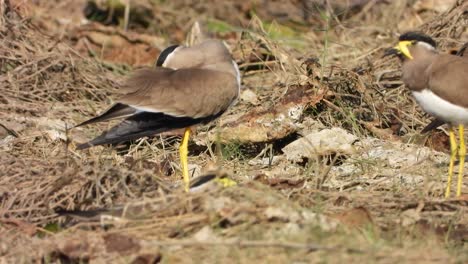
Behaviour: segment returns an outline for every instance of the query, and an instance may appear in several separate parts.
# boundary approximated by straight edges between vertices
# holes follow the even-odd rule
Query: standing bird
[[[464,139],[464,125],[468,123],[468,60],[461,57],[455,56],[448,54],[439,54],[436,50],[436,44],[434,40],[428,36],[418,32],[408,32],[400,36],[398,45],[393,48],[388,50],[385,55],[398,55],[402,62],[402,79],[405,85],[411,90],[412,94],[423,110],[450,125],[449,133],[450,139],[451,151],[448,176],[445,197],[449,198],[454,164],[458,149],[459,165],[459,171],[456,194],[457,198],[461,195],[461,191],[466,150]],[[453,127],[458,125],[460,145],[458,147]]]
[[[102,114],[78,125],[76,127],[117,118],[125,118],[123,121],[89,142],[77,146],[77,149],[83,149],[98,145],[119,143],[157,134],[171,130],[185,128],[184,134],[179,150],[181,162],[181,167],[186,192],[189,188],[190,182],[188,170],[188,142],[191,130],[190,126],[207,123],[221,116],[232,104],[238,98],[241,84],[239,69],[225,45],[220,41],[211,39],[189,47],[176,45],[166,48],[160,55],[154,68],[146,68],[135,71],[126,81],[121,89],[123,94],[117,102]]]

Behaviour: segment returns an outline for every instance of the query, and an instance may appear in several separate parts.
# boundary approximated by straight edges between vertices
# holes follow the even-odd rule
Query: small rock
[[[457,0],[417,0],[413,5],[413,9],[415,9],[419,14],[419,12],[428,10],[435,11],[438,13],[442,13],[447,11],[452,7],[453,7],[456,1]]]
[[[265,216],[266,216],[268,220],[273,221],[294,222],[298,222],[300,218],[299,214],[293,210],[289,210],[285,208],[271,207],[269,207],[265,209]]]
[[[218,239],[214,232],[213,231],[209,226],[204,226],[203,228],[196,233],[195,233],[193,238],[197,241],[201,242],[205,242],[214,241]]]
[[[240,99],[253,105],[258,105],[259,103],[258,97],[257,96],[252,90],[248,89],[244,89],[241,93],[240,95]]]
[[[233,200],[227,197],[220,197],[218,198],[208,199],[204,205],[204,209],[207,211],[214,211],[218,213],[224,209],[225,208],[230,208],[233,206],[234,202]]]
[[[199,177],[201,175],[202,167],[200,165],[194,164],[190,164],[189,162],[188,167],[189,175],[193,178]]]
[[[437,152],[429,148],[415,145],[398,142],[390,142],[369,138],[360,141],[359,145],[366,149],[366,159],[384,160],[387,165],[394,169],[414,166],[426,160],[432,160],[436,162],[444,162],[445,154]]]
[[[321,214],[316,213],[309,211],[303,211],[301,215],[305,224],[314,224],[320,226],[321,229],[325,231],[331,231],[336,230],[340,223],[336,220]]]
[[[419,210],[417,209],[412,208],[402,212],[400,217],[400,224],[405,227],[409,226],[414,224],[421,219],[421,215]]]
[[[298,162],[303,160],[303,158],[313,158],[317,156],[335,154],[350,154],[354,153],[353,143],[357,140],[357,137],[340,128],[332,128],[330,129],[325,129],[318,132],[313,132],[304,137],[297,140],[284,147],[282,150],[285,154],[287,159],[289,160]]]
[[[288,116],[294,121],[299,121],[302,116],[302,115],[304,111],[304,105],[294,105],[296,106],[292,106],[287,109]]]
[[[39,117],[41,118],[37,118],[33,121],[35,122],[38,129],[45,132],[45,133],[49,138],[49,139],[53,141],[58,140],[64,140],[64,142],[67,138],[66,131],[67,124],[65,122],[58,119],[52,119],[44,117]]]
[[[286,235],[297,234],[299,234],[304,231],[303,230],[297,223],[293,223],[289,222],[291,223],[286,223],[281,230],[282,233]]]

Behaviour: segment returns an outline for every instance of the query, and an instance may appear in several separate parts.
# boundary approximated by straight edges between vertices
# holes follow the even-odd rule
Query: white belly
[[[423,110],[436,117],[454,125],[459,124],[468,124],[468,108],[466,108],[456,105],[444,100],[438,96],[428,89],[423,90],[418,92],[413,91],[412,93],[416,100],[421,106]]]

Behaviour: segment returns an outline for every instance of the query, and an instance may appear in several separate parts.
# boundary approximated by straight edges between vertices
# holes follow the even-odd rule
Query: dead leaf
[[[357,207],[340,213],[334,216],[334,217],[344,225],[350,228],[364,228],[368,226],[372,226],[373,224],[373,220],[370,213],[369,212],[366,208],[362,207]]]
[[[90,241],[88,240],[88,236],[84,236],[79,239],[69,239],[63,242],[59,246],[59,251],[64,255],[71,259],[75,259],[86,261],[96,254],[98,250],[92,246]]]
[[[293,222],[298,222],[300,218],[299,214],[295,211],[291,210],[289,210],[286,208],[273,207],[269,206],[271,207],[266,208],[264,213],[268,220],[271,221]]]
[[[194,234],[193,238],[197,241],[202,242],[210,241],[214,241],[218,239],[218,238],[211,227],[209,226],[204,226],[204,227]]]
[[[281,189],[292,188],[298,188],[303,186],[305,181],[306,180],[302,177],[298,176],[299,177],[267,177],[267,175],[263,174],[259,174],[255,176],[255,180],[262,182],[262,183],[273,187],[277,187]]]
[[[408,209],[402,212],[400,216],[400,224],[405,227],[408,226],[412,225],[418,222],[421,218],[421,212],[425,205],[425,203],[421,201],[417,204],[419,205],[415,208]]]
[[[139,255],[133,259],[132,264],[153,264],[160,263],[162,258],[162,254],[159,252],[152,253],[154,252],[150,253],[148,253]]]
[[[378,138],[393,141],[399,141],[399,137],[393,134],[393,132],[391,128],[383,129],[384,128],[379,128],[380,124],[377,122],[369,122],[359,121],[364,127],[370,131]]]
[[[36,234],[37,233],[37,229],[36,225],[17,219],[0,219],[0,223],[7,224],[5,225],[10,225],[14,226],[14,228],[25,234],[29,236],[32,236]]]
[[[141,247],[138,241],[135,239],[131,237],[120,234],[115,233],[111,233],[103,236],[104,241],[105,243],[106,251],[109,253],[116,252],[120,254],[121,255],[125,255],[139,251]]]
[[[348,197],[344,196],[339,196],[338,199],[337,197],[333,203],[334,206],[344,206],[348,205],[351,201]]]
[[[160,51],[157,47],[162,47],[164,43],[163,39],[159,37],[146,34],[141,34],[134,32],[126,32],[113,28],[114,27],[103,26],[96,23],[92,23],[78,29],[76,33],[75,33],[78,40],[75,48],[84,54],[88,54],[90,51],[100,55],[102,59],[112,62],[123,63],[136,66],[145,65],[150,65],[154,63]]]
[[[455,4],[456,0],[418,0],[413,4],[413,8],[418,12],[429,10],[439,12],[437,13],[442,13],[449,10]]]
[[[308,107],[316,104],[323,99],[324,92],[316,89],[311,89],[313,85],[298,85],[289,87],[287,91],[281,98],[277,104],[267,107],[259,106],[244,114],[231,119],[227,116],[220,120],[221,131],[219,132],[221,142],[258,143],[271,141],[281,139],[298,130],[300,121],[304,110]],[[217,134],[212,132],[208,134],[211,141],[217,141]]]

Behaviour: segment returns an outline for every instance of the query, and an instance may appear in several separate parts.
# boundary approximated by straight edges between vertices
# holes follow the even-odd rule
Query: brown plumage
[[[238,97],[240,85],[240,78],[238,69],[229,52],[221,41],[213,40],[208,40],[191,47],[178,46],[170,53],[161,65],[165,67],[146,68],[135,71],[126,81],[120,91],[122,95],[116,104],[115,104],[102,114],[78,125],[79,126],[105,121],[117,118],[126,118],[125,120],[100,136],[84,144],[79,145],[77,149],[82,149],[97,145],[110,144],[131,140],[160,133],[174,129],[185,128],[196,124],[208,122],[220,116]]]
[[[464,140],[464,125],[468,123],[468,60],[462,57],[445,54],[439,54],[436,50],[436,43],[429,36],[416,32],[408,32],[400,36],[398,45],[386,53],[387,55],[394,54],[398,55],[402,62],[402,79],[406,87],[410,89],[416,100],[425,111],[434,116],[439,120],[449,124],[449,135],[451,151],[445,197],[449,197],[452,179],[454,172],[454,163],[457,156],[459,160],[459,168],[456,195],[457,197],[461,196],[462,182],[464,174],[464,164],[466,153],[466,148]],[[460,145],[457,142],[454,131],[454,126],[458,126],[459,138]]]
[[[155,69],[146,69],[138,71],[128,80],[124,88],[126,94],[118,101],[124,104],[132,106],[137,109],[152,112],[158,112],[177,117],[186,117],[199,118],[214,115],[225,110],[237,96],[238,90],[236,78],[233,74],[207,69],[192,68],[175,70],[164,68],[157,68]]]
[[[439,127],[440,126],[445,124],[445,121],[437,118],[434,119],[434,120],[421,130],[422,135],[423,134],[433,130]],[[453,55],[462,57],[468,60],[468,58],[466,50],[468,47],[468,43],[465,43],[460,49],[453,54]]]
[[[444,122],[446,121],[436,118],[435,119],[430,122],[432,123],[430,123],[421,130],[421,134],[424,134],[437,128],[446,123]],[[466,50],[468,47],[468,42],[467,42],[457,51],[453,54],[453,55],[462,57],[466,59],[468,59],[468,52],[466,52]]]

